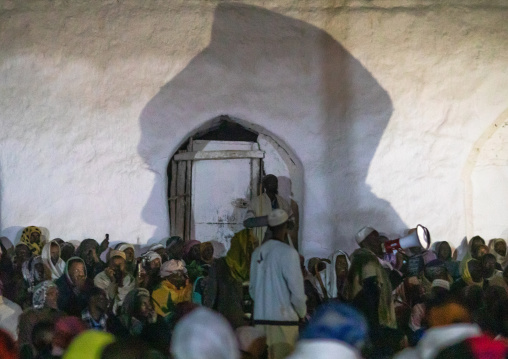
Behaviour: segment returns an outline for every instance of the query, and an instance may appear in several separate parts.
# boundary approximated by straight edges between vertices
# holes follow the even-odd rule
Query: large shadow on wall
[[[167,164],[180,142],[188,137],[190,132],[218,114],[228,114],[264,128],[286,142],[300,159],[305,169],[304,202],[299,207],[305,211],[304,230],[304,241],[313,241],[311,226],[322,230],[319,240],[324,246],[332,249],[338,247],[336,241],[344,241],[345,249],[353,248],[352,239],[357,230],[364,225],[376,226],[382,231],[406,227],[389,203],[376,197],[365,182],[370,163],[392,113],[392,103],[387,93],[364,67],[329,34],[309,24],[258,7],[234,4],[221,4],[216,8],[210,45],[200,53],[149,102],[142,112],[140,119],[142,135],[138,150],[147,163],[157,174],[154,190],[142,214],[147,223],[152,223],[153,213],[163,208],[167,210],[165,173]],[[154,237],[168,235],[161,230],[155,232]]]

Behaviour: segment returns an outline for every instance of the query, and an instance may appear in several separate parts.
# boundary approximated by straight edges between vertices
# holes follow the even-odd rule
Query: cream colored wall
[[[504,202],[508,204],[507,159],[504,155],[508,133],[501,131],[481,148],[482,156],[472,160],[472,148],[508,107],[508,2],[498,1],[257,1],[230,4],[216,1],[157,1],[0,1],[0,208],[1,234],[14,239],[21,226],[36,225],[47,227],[51,236],[67,239],[101,238],[107,231],[113,240],[152,242],[168,235],[166,195],[166,167],[170,157],[188,135],[218,114],[229,114],[282,141],[303,165],[302,248],[305,255],[325,255],[338,248],[354,249],[353,234],[366,223],[396,237],[419,222],[429,227],[435,240],[447,240],[458,246],[463,236],[484,233],[486,237],[508,235]],[[490,171],[481,169],[485,157]]]

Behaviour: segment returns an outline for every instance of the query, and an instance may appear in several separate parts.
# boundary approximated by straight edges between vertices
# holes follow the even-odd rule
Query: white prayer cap
[[[365,226],[356,234],[355,238],[358,245],[369,236],[372,232],[376,231],[375,229],[371,227]]]
[[[450,289],[450,284],[447,280],[439,279],[435,279],[432,283],[432,287],[440,287],[449,291]]]
[[[268,224],[270,227],[274,227],[280,225],[284,223],[288,220],[288,215],[284,210],[280,209],[274,209],[268,216]]]

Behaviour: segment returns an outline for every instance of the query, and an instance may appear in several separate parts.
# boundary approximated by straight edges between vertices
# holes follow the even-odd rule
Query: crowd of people
[[[273,209],[267,219],[269,237],[261,243],[251,228],[247,228],[235,234],[227,251],[217,242],[203,242],[173,237],[150,246],[137,257],[135,247],[127,242],[111,246],[107,237],[100,243],[93,239],[85,239],[77,246],[58,238],[45,242],[38,227],[26,227],[16,245],[4,237],[0,243],[0,358],[163,358],[188,359],[286,358],[296,359],[313,358],[506,358],[508,353],[508,262],[506,240],[498,238],[487,241],[478,236],[471,238],[466,255],[458,260],[448,241],[436,242],[428,249],[418,247],[401,249],[390,254],[383,250],[387,238],[371,227],[363,227],[355,237],[359,248],[350,254],[338,249],[328,258],[303,258],[287,240],[289,216],[283,209]]]

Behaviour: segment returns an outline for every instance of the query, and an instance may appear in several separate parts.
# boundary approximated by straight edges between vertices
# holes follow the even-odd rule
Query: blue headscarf
[[[352,307],[346,304],[337,302],[327,302],[319,307],[310,321],[300,335],[300,340],[314,340],[318,339],[335,340],[340,341],[360,350],[367,341],[368,330],[368,326],[366,321],[362,314]]]

